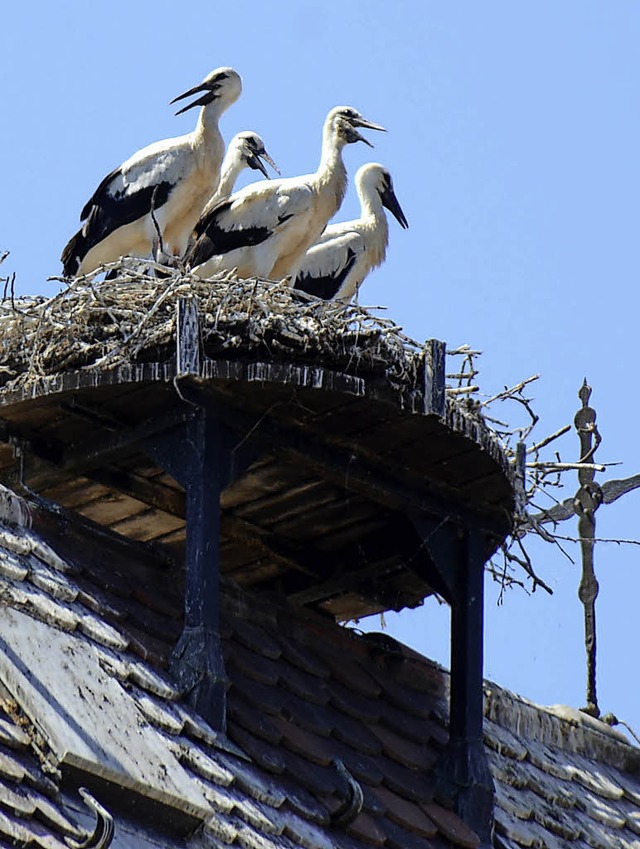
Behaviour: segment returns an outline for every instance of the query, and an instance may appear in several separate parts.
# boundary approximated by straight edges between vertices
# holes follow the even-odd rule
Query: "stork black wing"
[[[332,299],[337,293],[353,267],[356,260],[356,252],[351,248],[347,248],[347,258],[344,266],[339,273],[320,276],[315,275],[309,272],[300,273],[296,278],[294,288],[301,290],[307,293],[326,300]]]
[[[237,249],[254,246],[263,243],[274,231],[272,227],[260,226],[228,228],[221,225],[221,219],[231,206],[234,200],[225,200],[213,207],[206,215],[201,218],[194,229],[195,240],[185,257],[187,266],[193,268],[207,261],[213,256],[225,254]],[[278,226],[291,218],[293,214],[281,214],[278,218]]]
[[[62,252],[63,272],[67,276],[75,274],[84,256],[96,245],[117,229],[131,223],[148,214],[152,209],[157,210],[166,203],[173,187],[171,182],[163,181],[134,190],[130,187],[110,193],[107,188],[121,173],[120,169],[116,169],[103,180],[91,199],[82,210],[81,218],[86,220],[80,231],[73,236]]]

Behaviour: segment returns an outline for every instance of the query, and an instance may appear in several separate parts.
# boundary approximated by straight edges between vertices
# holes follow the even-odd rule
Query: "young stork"
[[[408,228],[408,223],[394,192],[391,175],[381,164],[370,163],[362,166],[356,174],[355,183],[361,205],[361,215],[359,219],[327,226],[317,243],[305,254],[294,282],[294,287],[321,298],[350,301],[369,272],[384,261],[388,242],[388,223],[383,207],[388,209],[403,228]]]
[[[324,124],[320,165],[315,173],[299,177],[257,182],[248,186],[212,207],[195,226],[198,237],[185,256],[186,264],[202,277],[208,277],[218,272],[236,269],[238,276],[277,280],[297,272],[298,266],[307,249],[317,241],[328,221],[340,206],[346,189],[347,176],[342,157],[344,145],[360,141],[372,146],[356,129],[361,127],[380,131],[384,128],[367,120],[351,107],[337,107],[329,112]]]
[[[229,144],[222,163],[220,179],[217,189],[204,207],[200,220],[218,203],[228,197],[232,192],[239,174],[246,168],[260,170],[266,179],[270,179],[267,169],[262,160],[268,163],[280,175],[279,169],[267,152],[263,141],[258,134],[250,131],[244,131],[235,135]],[[198,230],[194,229],[189,239],[187,252],[199,236]],[[164,257],[163,261],[170,261],[169,257]]]
[[[157,142],[140,150],[104,178],[81,212],[82,227],[72,238],[62,252],[63,273],[67,276],[89,273],[103,263],[113,261],[124,255],[148,256],[157,237],[156,221],[162,237],[164,249],[168,254],[180,256],[207,200],[218,187],[224,144],[218,125],[221,114],[239,98],[242,89],[241,78],[234,69],[225,67],[213,71],[198,85],[175,98],[172,103],[201,92],[201,96],[178,111],[177,115],[197,106],[202,107],[195,130],[185,135]]]
[[[222,163],[219,183],[216,190],[207,203],[202,213],[201,218],[217,203],[229,196],[232,192],[239,174],[246,168],[260,171],[266,179],[270,179],[267,169],[262,160],[266,162],[280,175],[279,169],[267,152],[262,138],[256,132],[244,131],[235,135],[229,143]]]

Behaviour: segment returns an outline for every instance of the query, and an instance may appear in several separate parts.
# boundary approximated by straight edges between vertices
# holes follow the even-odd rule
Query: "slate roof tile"
[[[284,658],[292,665],[309,674],[324,680],[328,679],[331,674],[329,667],[321,660],[319,656],[299,643],[296,643],[291,640],[285,640],[282,645],[282,653]]]
[[[439,830],[434,823],[418,805],[401,797],[384,787],[378,787],[372,791],[384,806],[390,819],[407,830],[425,837],[434,837]]]
[[[354,821],[347,826],[347,833],[356,838],[374,846],[379,847],[383,846],[386,839],[386,835],[383,829],[376,819],[366,813],[361,813]]]
[[[306,730],[300,728],[283,716],[271,719],[282,733],[281,744],[292,752],[322,766],[328,766],[335,755],[335,745],[325,738]]]
[[[128,648],[130,642],[123,635],[121,631],[108,624],[101,618],[91,611],[79,611],[77,614],[77,623],[79,630],[93,641],[118,652],[122,652]]]
[[[264,685],[247,677],[230,664],[227,669],[231,682],[229,697],[232,701],[236,689],[241,692],[246,701],[254,705],[257,710],[263,711],[271,715],[279,715],[286,701],[286,695],[282,690]]]
[[[479,845],[479,837],[453,813],[435,802],[421,804],[431,821],[435,824],[442,835],[448,838],[457,845],[473,849]]]
[[[327,705],[324,712],[330,733],[339,741],[349,745],[363,753],[376,756],[382,751],[382,743],[370,727],[344,714]]]
[[[166,675],[159,670],[155,670],[134,658],[130,658],[128,663],[129,671],[129,679],[142,688],[162,698],[173,701],[180,699],[181,695],[180,691]]]
[[[583,791],[578,800],[578,806],[587,813],[589,817],[600,822],[613,829],[622,829],[625,825],[626,817],[615,803],[594,794],[588,791]]]
[[[288,664],[282,671],[281,679],[283,687],[290,692],[302,699],[314,704],[321,706],[325,705],[329,700],[330,694],[325,683],[320,679]]]
[[[4,781],[0,781],[0,806],[6,810],[12,811],[21,817],[31,817],[35,812],[36,806],[35,802],[28,793],[23,791],[17,786],[12,787]]]
[[[332,704],[339,710],[356,719],[368,725],[379,721],[381,710],[377,699],[368,699],[360,694],[355,692],[350,691],[347,687],[334,681],[329,681],[327,686]]]
[[[286,720],[313,734],[324,738],[328,738],[332,732],[332,728],[324,706],[320,707],[291,694],[282,710],[282,716]]]
[[[323,657],[323,661],[329,666],[332,679],[342,685],[350,691],[368,699],[375,700],[381,694],[381,687],[372,675],[365,670],[360,663],[346,659],[343,653],[338,652],[331,654],[327,652]]]
[[[282,650],[278,642],[269,635],[263,628],[256,624],[245,621],[241,619],[236,619],[233,624],[233,634],[237,641],[252,652],[261,655],[267,659],[276,660],[281,656]]]
[[[80,589],[62,572],[54,570],[43,563],[33,556],[28,559],[29,568],[28,571],[28,578],[34,585],[48,594],[54,599],[69,602],[73,602],[77,597]]]
[[[194,745],[187,744],[183,741],[181,747],[181,755],[180,760],[182,764],[187,766],[200,776],[218,785],[226,787],[230,786],[235,780],[235,775],[232,767],[230,768],[220,763],[218,759],[213,758],[200,748]]]
[[[340,785],[335,771],[327,767],[319,767],[304,757],[299,756],[285,749],[281,749],[280,754],[285,764],[286,774],[301,786],[307,788],[313,793],[319,796],[331,795],[336,792]]]
[[[220,622],[228,679],[228,738],[216,732],[188,705],[163,667],[181,627],[175,588],[166,594],[166,568],[156,587],[150,561],[109,569],[108,557],[93,549],[87,562],[68,562],[31,532],[13,534],[0,528],[0,599],[92,645],[101,667],[137,705],[145,726],[157,732],[159,745],[176,756],[215,813],[202,829],[203,846],[245,846],[254,849],[361,849],[476,848],[479,839],[448,806],[453,800],[436,793],[435,768],[447,743],[446,673],[386,635],[366,638],[280,600],[253,597],[225,583]],[[517,697],[505,696],[508,711],[515,711],[513,723],[496,708],[497,688],[487,685],[485,739],[497,785],[496,846],[579,849],[589,846],[631,847],[640,830],[640,782],[631,769],[610,762],[597,764],[588,752],[574,747],[579,720],[573,719],[565,738],[548,730],[565,720],[535,713],[519,724]],[[0,708],[0,831],[10,843],[18,833],[26,845],[56,846],[74,825],[61,806],[54,782],[45,776],[30,752],[30,739]],[[349,785],[333,763],[337,756],[363,789],[364,809],[347,828],[332,825],[331,816],[343,808]],[[2,551],[3,538],[11,538],[11,549]]]
[[[240,787],[254,799],[276,808],[280,807],[286,801],[286,793],[269,777],[262,774],[257,770],[249,765],[236,761],[226,754],[219,753],[218,759],[233,775],[236,783]]]
[[[217,839],[226,845],[232,844],[236,839],[238,835],[237,829],[232,822],[225,818],[214,815],[205,822],[203,829],[204,833],[207,837]],[[229,809],[231,811],[232,805]],[[207,845],[211,845],[209,842]]]
[[[0,559],[0,575],[10,580],[19,582],[23,580],[28,576],[29,572],[28,566],[10,551],[5,551]]]
[[[386,841],[384,845],[390,849],[424,849],[425,845],[425,836],[408,831],[391,820],[385,820],[383,826],[386,836]],[[429,845],[433,845],[430,840]]]
[[[426,743],[417,744],[402,735],[380,725],[372,725],[371,730],[380,740],[384,754],[401,764],[426,772],[430,772],[439,760],[438,753]]]
[[[276,687],[282,673],[282,664],[269,658],[247,649],[242,645],[230,645],[227,650],[229,666],[237,669],[245,675],[253,680],[270,687]]]
[[[265,742],[244,729],[231,719],[227,719],[227,732],[229,736],[241,749],[247,753],[252,760],[268,772],[278,775],[282,774],[286,768],[285,760],[277,749],[277,744]]]
[[[434,781],[431,776],[426,776],[422,773],[408,768],[383,756],[377,759],[377,764],[383,775],[383,784],[396,793],[406,798],[417,802],[432,798],[434,789]]]
[[[519,761],[524,761],[529,755],[529,748],[525,745],[508,729],[501,726],[485,717],[484,724],[484,741],[491,748],[499,753]]]
[[[28,734],[17,726],[12,722],[0,717],[0,744],[12,749],[22,750],[27,748],[30,744],[31,740]]]
[[[21,764],[14,757],[10,757],[1,750],[0,751],[0,778],[4,779],[8,779],[17,784],[23,781],[25,777],[25,770]]]
[[[275,815],[278,823],[282,825],[283,832],[298,846],[302,846],[306,849],[335,849],[335,844],[331,836],[324,829],[312,822],[308,821],[292,811],[284,810]]]
[[[368,784],[371,786],[376,786],[383,782],[384,775],[379,758],[374,758],[368,755],[350,748],[345,745],[340,744],[337,748],[336,754],[342,761],[350,773],[360,782]]]
[[[28,846],[33,843],[34,834],[27,826],[13,816],[7,814],[0,809],[0,835],[2,835],[15,846]]]
[[[575,754],[568,768],[572,778],[579,783],[599,795],[609,799],[619,799],[623,797],[624,793],[624,789],[617,782],[613,781],[609,774],[584,758]]]
[[[312,822],[319,824],[326,824],[331,820],[330,809],[326,803],[331,797],[319,795],[314,795],[303,787],[287,779],[279,785],[282,789],[286,791],[287,807],[295,813]]]
[[[282,732],[276,723],[271,720],[268,714],[256,710],[241,697],[229,698],[228,712],[238,726],[259,738],[273,747],[277,747],[282,738]]]

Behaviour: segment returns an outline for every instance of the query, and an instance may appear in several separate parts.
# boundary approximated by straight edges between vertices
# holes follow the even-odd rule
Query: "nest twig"
[[[380,375],[399,387],[415,385],[425,346],[405,335],[399,325],[358,305],[324,301],[291,289],[285,283],[275,284],[257,280],[239,280],[232,273],[205,281],[181,269],[171,271],[152,262],[124,259],[71,282],[62,280],[66,288],[52,298],[5,299],[0,305],[0,387],[28,386],[42,378],[64,370],[115,367],[122,363],[169,359],[173,350],[176,300],[189,294],[198,298],[202,317],[202,339],[206,355],[240,359],[260,353],[271,358],[286,357],[288,361],[323,365],[361,375]],[[97,280],[102,271],[110,270],[110,280]]]

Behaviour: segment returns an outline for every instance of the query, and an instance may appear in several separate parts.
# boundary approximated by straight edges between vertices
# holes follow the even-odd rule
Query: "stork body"
[[[185,257],[186,262],[199,276],[207,277],[222,271],[236,269],[239,276],[278,280],[295,273],[304,253],[320,236],[328,221],[340,206],[346,189],[347,175],[342,156],[344,145],[358,141],[369,143],[357,131],[357,126],[378,130],[383,128],[366,120],[355,110],[349,107],[336,107],[328,115],[324,125],[321,159],[317,172],[305,176],[253,183],[212,207],[196,225],[197,238]]]
[[[82,227],[71,239],[62,252],[63,273],[68,276],[92,272],[102,263],[113,261],[124,255],[144,256],[150,253],[159,228],[165,252],[178,256],[184,252],[188,238],[206,202],[217,188],[224,151],[224,144],[218,125],[220,116],[241,94],[240,76],[232,68],[220,68],[208,75],[202,83],[174,99],[171,103],[199,92],[205,93],[176,114],[196,106],[203,106],[195,130],[185,135],[151,144],[136,153],[104,178],[81,212]]]
[[[317,243],[306,252],[294,281],[294,287],[321,298],[350,301],[369,272],[384,261],[388,244],[388,225],[384,207],[390,210],[404,229],[409,226],[395,195],[390,173],[377,163],[370,163],[361,167],[356,174],[355,183],[361,205],[361,216],[354,220],[327,226]]]

